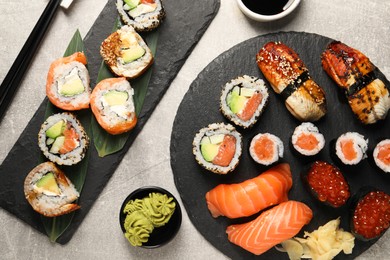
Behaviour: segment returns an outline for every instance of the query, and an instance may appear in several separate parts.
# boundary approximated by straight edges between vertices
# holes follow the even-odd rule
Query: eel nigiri
[[[316,121],[323,117],[327,112],[325,94],[324,90],[318,85],[314,81],[310,76],[307,68],[296,52],[284,44],[279,42],[269,42],[261,48],[256,57],[257,65],[276,93],[281,95],[287,108],[294,117],[301,121]]]
[[[288,200],[287,194],[292,186],[292,178],[289,164],[285,163],[282,163],[268,170],[256,177],[237,184],[221,184],[206,193],[206,200],[208,208],[214,218],[221,216],[225,216],[229,218],[236,218],[253,215],[261,210]]]
[[[286,201],[264,212],[254,220],[247,223],[228,226],[226,231],[229,241],[256,255],[260,255],[270,249],[274,246],[284,241],[297,235],[304,225],[308,224],[311,220],[313,215],[312,211],[308,206],[301,202],[295,201]]]
[[[367,124],[371,124],[376,122],[385,118],[390,108],[390,86],[386,86],[384,82],[376,76],[374,72],[376,68],[364,54],[357,50],[337,41],[332,41],[327,47],[321,57],[323,68],[326,72],[336,83],[340,88],[344,90],[351,108],[353,112],[362,123]]]

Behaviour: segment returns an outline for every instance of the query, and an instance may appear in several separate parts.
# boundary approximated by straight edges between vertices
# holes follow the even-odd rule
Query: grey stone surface
[[[303,0],[297,10],[285,19],[270,23],[260,23],[249,20],[240,12],[234,0],[221,0],[221,6],[218,14],[186,62],[176,78],[123,160],[71,241],[64,246],[50,243],[47,238],[5,211],[0,209],[0,259],[184,259],[225,259],[226,257],[205,241],[192,225],[184,210],[182,226],[176,238],[169,244],[157,249],[132,248],[122,235],[118,221],[119,209],[122,202],[131,191],[143,185],[156,185],[166,188],[179,198],[174,184],[170,163],[169,147],[172,124],[179,104],[191,83],[202,69],[221,53],[242,41],[264,33],[279,31],[302,31],[315,33],[340,40],[364,52],[389,78],[390,74],[390,20],[390,2],[381,0],[360,1],[352,0],[341,1],[337,0]],[[104,6],[107,1],[77,0],[70,10],[65,11],[60,10],[46,36],[25,78],[0,126],[0,162],[2,162],[45,96],[44,88],[47,70],[52,60],[62,55],[69,40],[77,27],[85,35]],[[0,81],[2,81],[48,1],[0,0]],[[362,255],[359,259],[390,259],[389,231],[378,242]]]

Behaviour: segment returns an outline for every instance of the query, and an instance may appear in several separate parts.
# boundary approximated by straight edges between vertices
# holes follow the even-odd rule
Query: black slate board
[[[272,249],[260,256],[256,256],[229,242],[225,233],[226,228],[229,224],[246,222],[254,218],[230,220],[224,217],[214,219],[209,212],[204,197],[207,191],[222,183],[237,183],[256,176],[268,168],[255,163],[250,157],[248,150],[251,137],[260,132],[267,132],[272,133],[280,137],[285,146],[284,161],[290,163],[293,176],[293,187],[289,193],[289,198],[306,203],[314,211],[314,216],[310,224],[303,229],[311,232],[330,220],[341,216],[341,225],[345,230],[349,230],[347,207],[337,210],[326,208],[315,201],[303,187],[299,175],[309,162],[294,155],[289,143],[290,138],[295,127],[300,124],[286,109],[280,97],[275,94],[268,84],[270,95],[269,103],[256,125],[251,129],[247,130],[237,127],[238,131],[243,134],[243,152],[240,163],[234,172],[224,176],[220,176],[207,171],[200,167],[196,162],[192,153],[192,141],[198,130],[213,122],[228,122],[219,111],[219,100],[222,86],[231,79],[243,74],[264,78],[256,64],[256,54],[264,44],[270,41],[280,41],[286,44],[296,51],[307,66],[314,80],[325,89],[328,106],[328,114],[316,124],[325,137],[327,143],[319,158],[333,163],[329,151],[329,141],[348,131],[358,131],[370,139],[369,148],[372,149],[378,141],[384,138],[390,138],[390,116],[385,120],[374,125],[364,126],[355,119],[342,93],[321,68],[320,55],[327,45],[332,39],[323,36],[301,32],[281,32],[256,37],[243,42],[223,53],[208,65],[198,76],[191,85],[180,105],[174,122],[171,140],[171,164],[173,171],[175,183],[191,221],[202,235],[215,247],[232,259],[288,259],[287,254]],[[351,188],[353,194],[363,185],[371,185],[390,193],[390,175],[386,175],[371,166],[366,159],[359,167],[342,168]],[[375,241],[367,243],[357,241],[352,255],[339,254],[338,259],[353,259],[372,245]],[[390,86],[384,76],[377,69],[376,73]]]
[[[171,0],[165,0],[166,17],[162,25],[157,29],[160,30],[155,61],[152,67],[153,71],[144,105],[138,120],[137,126],[133,129],[125,146],[120,152],[103,158],[99,157],[95,148],[91,145],[90,160],[88,164],[88,172],[79,202],[81,209],[76,212],[70,226],[56,242],[64,244],[70,240],[115,170],[157,105],[189,55],[211,22],[218,11],[220,4],[219,0],[211,0],[198,2],[190,0],[175,1]],[[24,179],[28,172],[37,165],[41,154],[37,144],[37,134],[44,118],[47,100],[45,99],[9,153],[0,167],[0,206],[39,231],[45,234],[39,214],[34,212],[24,197],[23,188]],[[116,0],[109,0],[107,4],[88,33],[84,40],[90,73],[92,86],[96,80],[101,61],[99,50],[101,42],[111,33],[114,23],[118,16],[115,5]]]

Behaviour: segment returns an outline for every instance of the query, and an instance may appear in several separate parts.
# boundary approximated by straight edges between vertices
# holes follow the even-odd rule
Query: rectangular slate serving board
[[[88,171],[79,202],[81,209],[76,212],[70,226],[56,241],[61,244],[69,242],[121,161],[166,91],[189,55],[217,13],[220,5],[220,0],[195,1],[189,0],[176,1],[167,0],[163,2],[166,12],[166,18],[158,30],[160,30],[155,61],[151,68],[153,71],[145,101],[137,125],[130,134],[124,148],[117,153],[101,158],[91,143]],[[44,118],[45,111],[48,100],[45,98],[0,167],[0,206],[37,230],[45,234],[40,215],[31,208],[24,196],[23,185],[26,175],[38,164],[41,154],[37,142],[37,135]],[[118,16],[115,5],[116,0],[109,0],[90,30],[84,40],[87,55],[92,87],[94,86],[102,59],[99,54],[100,44],[110,33]]]

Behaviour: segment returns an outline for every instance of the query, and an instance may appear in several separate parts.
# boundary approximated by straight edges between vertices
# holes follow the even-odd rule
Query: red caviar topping
[[[360,235],[367,239],[371,239],[378,236],[389,227],[390,221],[390,196],[382,191],[372,191],[363,197],[358,203],[354,211],[353,220],[353,224],[355,232]]]
[[[345,204],[350,196],[349,186],[343,175],[339,169],[328,163],[320,161],[315,161],[311,167],[307,176],[307,180],[310,187],[312,191],[316,194],[318,199],[322,202],[328,203],[334,207],[339,207]]]

